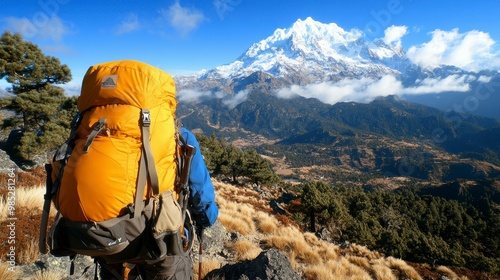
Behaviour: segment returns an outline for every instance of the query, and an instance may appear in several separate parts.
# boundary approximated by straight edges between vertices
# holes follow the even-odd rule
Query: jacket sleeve
[[[215,193],[214,188],[199,145],[194,135],[189,130],[184,127],[181,127],[181,134],[187,144],[196,148],[196,152],[192,160],[190,178],[189,176],[190,196],[189,202],[191,215],[197,224],[202,227],[208,227],[214,224],[217,219],[219,211],[215,201]]]

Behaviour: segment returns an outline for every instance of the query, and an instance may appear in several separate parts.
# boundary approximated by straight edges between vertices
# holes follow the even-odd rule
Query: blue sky
[[[95,0],[2,0],[0,12],[0,31],[20,32],[26,40],[35,43],[48,55],[57,57],[73,71],[73,85],[79,85],[87,68],[94,64],[119,59],[136,59],[149,63],[174,74],[187,73],[231,63],[247,50],[252,44],[268,37],[278,28],[288,28],[298,19],[312,18],[323,23],[336,23],[345,30],[360,29],[368,39],[383,38],[388,27],[397,26],[400,33],[393,34],[407,50],[414,47],[414,53],[423,63],[436,58],[431,54],[445,45],[486,53],[483,58],[492,57],[498,61],[500,33],[498,18],[500,11],[500,1],[422,0],[322,0],[218,0],[204,1],[168,0],[156,1],[138,0],[134,1],[118,0],[99,1]],[[443,58],[453,62],[460,53],[455,53]]]

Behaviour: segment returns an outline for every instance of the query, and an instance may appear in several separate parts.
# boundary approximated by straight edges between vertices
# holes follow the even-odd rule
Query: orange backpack
[[[191,159],[197,149],[186,144],[176,129],[175,120],[176,101],[175,96],[175,85],[171,76],[162,70],[138,61],[125,60],[99,64],[89,68],[83,80],[81,94],[77,102],[79,113],[72,124],[72,131],[67,142],[56,151],[53,161],[47,165],[47,187],[40,231],[40,252],[47,253],[47,244],[53,256],[72,256],[79,254],[102,258],[110,263],[133,262],[162,258],[167,255],[182,254],[192,243],[185,246],[182,235],[185,227],[194,232],[192,222],[186,209],[189,192],[188,180]],[[47,237],[47,227],[51,201],[59,212]]]
[[[83,115],[76,132],[75,147],[66,165],[60,186],[54,201],[56,207],[66,219],[73,221],[102,221],[121,215],[125,207],[134,201],[138,170],[142,146],[140,122],[142,117],[140,109],[148,109],[150,116],[150,142],[158,179],[160,192],[173,188],[176,172],[175,156],[176,150],[174,113],[176,109],[175,86],[172,76],[161,70],[137,61],[117,61],[93,66],[87,72],[83,80],[81,94],[78,100],[78,109]],[[58,170],[54,170],[53,179],[55,180]],[[147,189],[152,190],[149,184]]]

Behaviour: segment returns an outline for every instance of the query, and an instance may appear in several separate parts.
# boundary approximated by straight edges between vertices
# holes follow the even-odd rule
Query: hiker
[[[142,62],[130,60],[120,60],[93,65],[89,68],[83,79],[81,93],[77,101],[78,112],[71,125],[71,131],[67,140],[55,153],[51,163],[46,164],[47,179],[40,231],[39,246],[40,252],[44,254],[48,252],[57,257],[69,256],[72,260],[70,274],[74,271],[74,259],[77,254],[93,257],[102,279],[192,279],[191,247],[196,236],[202,237],[204,228],[212,226],[218,217],[218,213],[213,186],[198,143],[194,135],[184,127],[176,124],[175,110],[177,105],[175,84],[172,77],[162,70]],[[58,212],[48,234],[47,230],[50,208],[52,202]]]
[[[195,147],[197,152],[192,160],[189,181],[191,189],[191,195],[189,203],[189,210],[197,228],[195,233],[188,233],[189,238],[194,238],[195,234],[202,235],[204,229],[213,225],[218,217],[218,208],[215,202],[215,197],[214,188],[211,180],[197,141],[195,137],[189,130],[182,126],[181,133],[187,144]],[[193,279],[192,268],[192,259],[190,254],[176,256],[169,256],[163,260],[154,263],[142,264],[137,265],[129,272],[126,264],[122,264],[108,265],[104,262],[99,262],[101,267],[100,274],[101,279],[120,279],[113,273],[118,273],[122,277],[124,272],[128,274],[128,279],[142,279],[140,278],[134,278],[140,273],[144,279],[175,279],[179,280],[184,279]]]

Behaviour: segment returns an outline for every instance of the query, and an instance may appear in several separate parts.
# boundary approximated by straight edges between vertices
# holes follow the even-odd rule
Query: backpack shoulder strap
[[[155,195],[159,194],[159,182],[151,146],[150,141],[150,131],[151,117],[149,109],[141,109],[141,127],[142,147],[143,145],[141,156],[139,169],[139,173],[137,179],[137,186],[135,199],[134,206],[134,213],[138,213],[142,212],[143,208],[143,203],[142,203],[144,191],[145,186],[149,177],[149,179],[153,190],[153,194]]]
[[[196,147],[188,144],[182,136],[181,132],[179,130],[177,134],[180,149],[180,153],[178,156],[178,160],[179,176],[176,182],[176,188],[180,195],[179,198],[179,204],[181,208],[182,212],[182,217],[184,221],[185,219],[188,205],[188,201],[190,193],[189,179],[191,171],[191,166],[192,160],[196,152]]]
[[[47,229],[51,203],[53,195],[57,192],[62,178],[64,167],[72,151],[74,143],[74,137],[81,120],[82,113],[78,112],[74,117],[71,123],[71,131],[67,140],[55,153],[53,157],[53,162],[58,161],[60,164],[58,173],[54,181],[52,181],[52,173],[53,169],[51,163],[45,164],[46,176],[46,192],[44,196],[44,202],[42,210],[39,238],[39,249],[40,253],[44,254],[48,253],[47,245],[46,241],[47,237]]]

